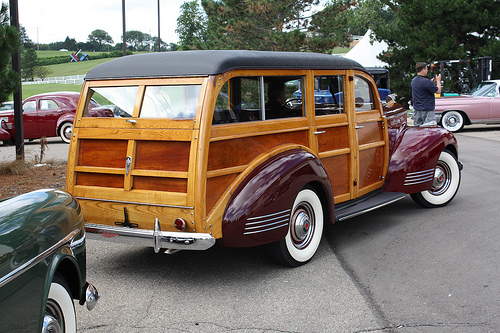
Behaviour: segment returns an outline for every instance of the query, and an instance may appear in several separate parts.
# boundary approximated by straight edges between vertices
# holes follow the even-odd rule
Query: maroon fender
[[[321,162],[310,152],[300,149],[293,149],[276,155],[267,160],[252,171],[238,187],[229,200],[223,219],[223,237],[220,242],[222,246],[235,247],[244,247],[255,246],[273,242],[284,238],[288,231],[290,216],[296,196],[302,188],[309,184],[313,186],[321,199],[325,212],[325,220],[335,221],[334,211],[333,194],[328,176]]]
[[[58,118],[57,123],[56,129],[59,129],[61,125],[65,122],[68,122],[73,123],[75,115],[75,113],[67,113]]]
[[[392,192],[415,193],[427,190],[431,187],[434,176],[434,170],[441,152],[446,148],[452,152],[458,158],[457,141],[452,133],[440,127],[412,127],[404,126],[399,129],[389,130],[390,150],[391,154],[387,176],[383,189],[385,191]]]
[[[10,136],[9,132],[8,132],[4,129],[0,127],[0,141],[8,141],[10,140]]]

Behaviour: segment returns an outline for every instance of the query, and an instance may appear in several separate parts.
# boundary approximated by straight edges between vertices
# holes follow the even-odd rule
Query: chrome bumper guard
[[[167,232],[161,231],[158,219],[155,222],[155,230],[142,229],[111,226],[107,225],[91,224],[86,223],[85,226],[87,237],[94,239],[121,243],[125,243],[153,247],[157,254],[162,248],[172,250],[205,250],[211,247],[215,244],[215,239],[208,233]]]
[[[89,311],[94,309],[100,297],[98,292],[96,288],[91,284],[87,284],[87,287],[85,292],[85,296],[86,306]]]

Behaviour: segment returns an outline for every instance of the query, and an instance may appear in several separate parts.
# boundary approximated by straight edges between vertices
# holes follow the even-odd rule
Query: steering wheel
[[[288,98],[285,102],[286,107],[291,109],[295,110],[299,109],[302,105],[302,99],[300,98]]]

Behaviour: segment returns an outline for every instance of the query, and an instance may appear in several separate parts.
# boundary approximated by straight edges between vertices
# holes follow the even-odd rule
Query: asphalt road
[[[62,162],[68,161],[67,160],[69,148],[69,144],[65,143],[58,137],[57,137],[47,139],[48,143],[47,147],[42,158],[42,163],[49,162],[47,163]],[[39,159],[41,152],[40,140],[35,140],[31,141],[25,140],[24,148],[25,152],[25,160],[28,162],[36,161],[35,156]],[[0,140],[0,163],[14,161],[16,158],[16,146],[11,146],[2,145]]]
[[[318,252],[310,263],[294,269],[278,266],[268,256],[264,248],[234,249],[216,247],[202,252],[187,251],[172,255],[154,254],[152,249],[88,240],[88,280],[97,286],[103,298],[92,313],[77,305],[78,332],[404,332],[500,332],[500,277],[499,256],[500,250],[499,197],[496,191],[500,188],[500,126],[473,126],[456,135],[459,142],[459,158],[464,164],[460,191],[452,203],[440,209],[424,209],[416,205],[409,197],[392,205],[327,228]],[[59,143],[49,143],[50,150]]]

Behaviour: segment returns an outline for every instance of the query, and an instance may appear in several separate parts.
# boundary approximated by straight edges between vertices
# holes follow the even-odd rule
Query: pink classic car
[[[74,117],[80,95],[78,92],[55,92],[36,95],[30,97],[23,101],[23,113],[24,139],[37,139],[43,137],[53,137],[60,136],[64,142],[69,143],[71,138]],[[13,142],[15,138],[14,113],[12,108],[7,110],[0,110],[0,140],[8,142]],[[90,116],[113,117],[113,112],[106,108],[101,107],[96,101],[90,100]],[[7,138],[6,131],[10,137],[11,138]]]
[[[451,97],[444,97],[436,98],[436,105],[435,109],[436,115],[436,121],[444,128],[452,132],[456,132],[462,129],[464,125],[479,124],[500,124],[500,94],[499,92],[500,80],[489,80],[483,82],[469,94]]]

